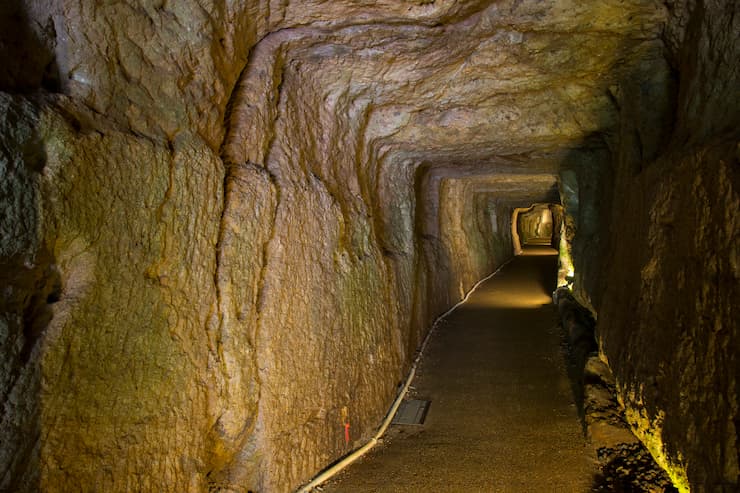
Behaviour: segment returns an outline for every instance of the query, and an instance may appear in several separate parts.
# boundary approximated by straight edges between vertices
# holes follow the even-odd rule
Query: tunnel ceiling
[[[612,133],[617,111],[613,98],[618,82],[643,61],[661,54],[656,40],[662,11],[651,1],[563,2],[520,1],[468,3],[464,7],[454,2],[408,2],[351,8],[347,5],[285,7],[283,24],[295,17],[295,24],[306,24],[267,35],[254,50],[235,94],[231,133],[226,142],[231,162],[264,162],[252,143],[266,140],[260,130],[277,112],[270,104],[320,105],[313,115],[328,129],[338,120],[349,118],[352,131],[361,134],[362,148],[384,164],[397,165],[410,163],[444,167],[451,177],[475,174],[470,167],[493,173],[556,174],[560,168],[594,161],[588,150],[604,146],[603,136]],[[534,181],[530,198],[514,187],[513,203],[541,200],[545,194]],[[264,93],[273,94],[272,100],[265,100]]]
[[[270,147],[293,134],[322,128],[311,144],[327,153],[337,146],[353,146],[364,161],[387,165],[492,165],[491,172],[556,173],[564,166],[595,162],[584,158],[590,149],[601,148],[615,126],[619,81],[663,55],[659,36],[666,11],[662,3],[653,0],[557,1],[522,0],[510,1],[342,1],[248,2],[218,6],[191,1],[142,6],[135,2],[90,6],[69,2],[50,12],[45,2],[31,1],[15,17],[29,19],[33,28],[24,33],[22,47],[29,62],[22,67],[0,73],[0,86],[17,89],[43,84],[50,67],[59,69],[58,90],[93,111],[93,128],[116,127],[159,140],[177,141],[178,134],[192,130],[231,164],[248,162],[268,166]],[[82,127],[91,117],[79,117]]]

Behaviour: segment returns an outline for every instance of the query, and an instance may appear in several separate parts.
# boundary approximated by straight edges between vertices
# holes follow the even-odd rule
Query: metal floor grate
[[[424,423],[431,401],[417,400],[412,399],[402,401],[392,421],[392,424],[399,425],[421,425]]]

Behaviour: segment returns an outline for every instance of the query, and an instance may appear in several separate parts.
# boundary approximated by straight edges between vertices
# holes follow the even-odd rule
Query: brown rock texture
[[[0,168],[4,176],[0,188],[0,396],[0,491],[291,491],[370,435],[388,408],[430,323],[478,280],[512,255],[510,224],[513,208],[562,200],[566,238],[575,262],[575,289],[581,301],[599,312],[601,344],[638,426],[661,424],[667,458],[685,465],[692,485],[733,481],[737,400],[733,370],[737,367],[736,305],[725,301],[737,298],[737,35],[737,7],[717,1],[660,3],[651,0],[466,2],[392,0],[279,2],[11,0],[0,6]],[[650,381],[675,360],[659,398],[650,393]],[[345,444],[341,409],[347,408],[353,436]],[[644,349],[658,338],[665,343],[659,357]]]
[[[740,56],[738,3],[709,1],[692,3],[669,2],[670,14],[666,28],[666,42],[673,78],[660,92],[629,81],[615,90],[622,115],[619,133],[608,259],[604,293],[598,306],[600,344],[616,377],[618,389],[634,431],[671,474],[678,487],[695,491],[736,491],[740,482],[740,458],[738,380],[740,373],[740,340],[738,336],[738,290],[739,200],[740,86],[737,62]],[[667,98],[676,117],[650,125],[644,123],[657,116],[646,103]]]

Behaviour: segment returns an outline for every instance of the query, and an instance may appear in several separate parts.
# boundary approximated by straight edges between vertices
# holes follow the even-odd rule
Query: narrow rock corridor
[[[557,258],[555,251],[547,247],[525,247],[523,255],[515,258],[497,274],[479,286],[466,302],[446,317],[437,327],[423,356],[413,385],[415,398],[432,400],[426,420],[422,426],[393,426],[386,443],[351,466],[324,488],[325,492],[513,492],[588,492],[594,467],[583,435],[565,368],[554,308],[549,296],[554,288]]]
[[[626,492],[737,493],[740,487],[740,90],[740,1],[720,0],[242,0],[1,0],[0,5],[0,493],[293,493],[320,481],[378,434],[412,371],[418,371],[413,397],[432,400],[426,425],[392,429],[382,445],[324,488],[334,491],[452,492],[549,491],[620,493],[623,465],[637,465]],[[456,306],[481,278],[504,268],[428,336],[439,316]],[[561,356],[551,295],[556,284],[557,311],[572,359]]]

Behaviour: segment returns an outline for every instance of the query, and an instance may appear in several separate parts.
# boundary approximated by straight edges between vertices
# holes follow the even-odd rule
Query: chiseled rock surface
[[[3,133],[3,165],[12,182],[3,193],[3,237],[4,284],[8,282],[3,302],[3,379],[3,490],[163,490],[200,491],[205,487],[206,453],[209,448],[209,402],[216,385],[208,371],[209,339],[206,330],[215,299],[215,285],[202,281],[213,277],[222,201],[223,167],[219,158],[197,137],[181,138],[167,147],[111,129],[64,98],[27,100],[2,94],[2,105],[14,128]],[[69,114],[78,110],[89,118],[85,126]]]
[[[38,342],[43,328],[49,321],[47,298],[55,288],[57,273],[51,265],[48,253],[44,251],[39,232],[40,217],[38,204],[41,192],[38,166],[43,166],[43,158],[38,152],[40,138],[37,133],[38,115],[34,106],[26,101],[14,102],[4,94],[0,99],[0,111],[4,116],[0,125],[0,236],[0,284],[2,291],[0,298],[0,394],[2,398],[2,414],[0,418],[0,460],[3,475],[0,487],[6,490],[10,485],[32,491],[39,475],[35,467],[38,460],[38,449],[35,437],[40,433],[39,414],[40,372],[38,362]]]
[[[666,31],[669,60],[678,77],[678,93],[668,93],[671,111],[676,113],[673,129],[643,123],[657,114],[645,103],[667,98],[627,82],[618,93],[623,112],[618,153],[620,164],[615,179],[610,262],[606,272],[609,283],[598,307],[600,343],[612,369],[632,428],[669,472],[678,486],[696,491],[737,491],[740,480],[739,406],[740,344],[738,329],[738,250],[740,231],[737,216],[740,205],[740,100],[737,61],[740,57],[740,41],[735,34],[740,28],[739,4],[712,0],[693,5],[671,2],[671,15]]]
[[[132,491],[290,491],[370,435],[389,405],[430,322],[477,280],[511,255],[509,219],[512,208],[553,199],[568,172],[579,181],[565,213],[578,228],[573,249],[582,296],[599,303],[599,246],[610,211],[596,206],[609,185],[607,148],[625,105],[618,92],[623,80],[648,80],[644,90],[663,87],[671,76],[660,37],[667,10],[655,0],[466,2],[386,1],[217,2],[189,0],[149,3],[28,0],[0,6],[0,90],[8,118],[1,128],[3,169],[13,186],[3,183],[0,258],[7,292],[2,301],[2,439],[0,489]],[[642,141],[659,143],[669,102],[662,98],[657,112],[643,114]],[[345,445],[341,413],[348,408],[352,441]],[[689,5],[672,4],[673,26]],[[668,30],[673,44],[683,46],[682,30]],[[22,54],[31,61],[19,68],[13,61]],[[715,94],[705,99],[720,111]]]
[[[737,262],[739,228],[736,217],[739,206],[737,139],[711,145],[668,152],[650,166],[624,190],[624,208],[617,218],[624,240],[615,244],[615,267],[609,270],[612,287],[607,291],[599,312],[599,331],[603,348],[612,367],[633,428],[679,484],[692,486],[700,491],[734,491],[738,483],[738,361],[737,304],[739,272]],[[618,290],[616,286],[630,286],[630,290]],[[638,348],[651,348],[642,353]]]

